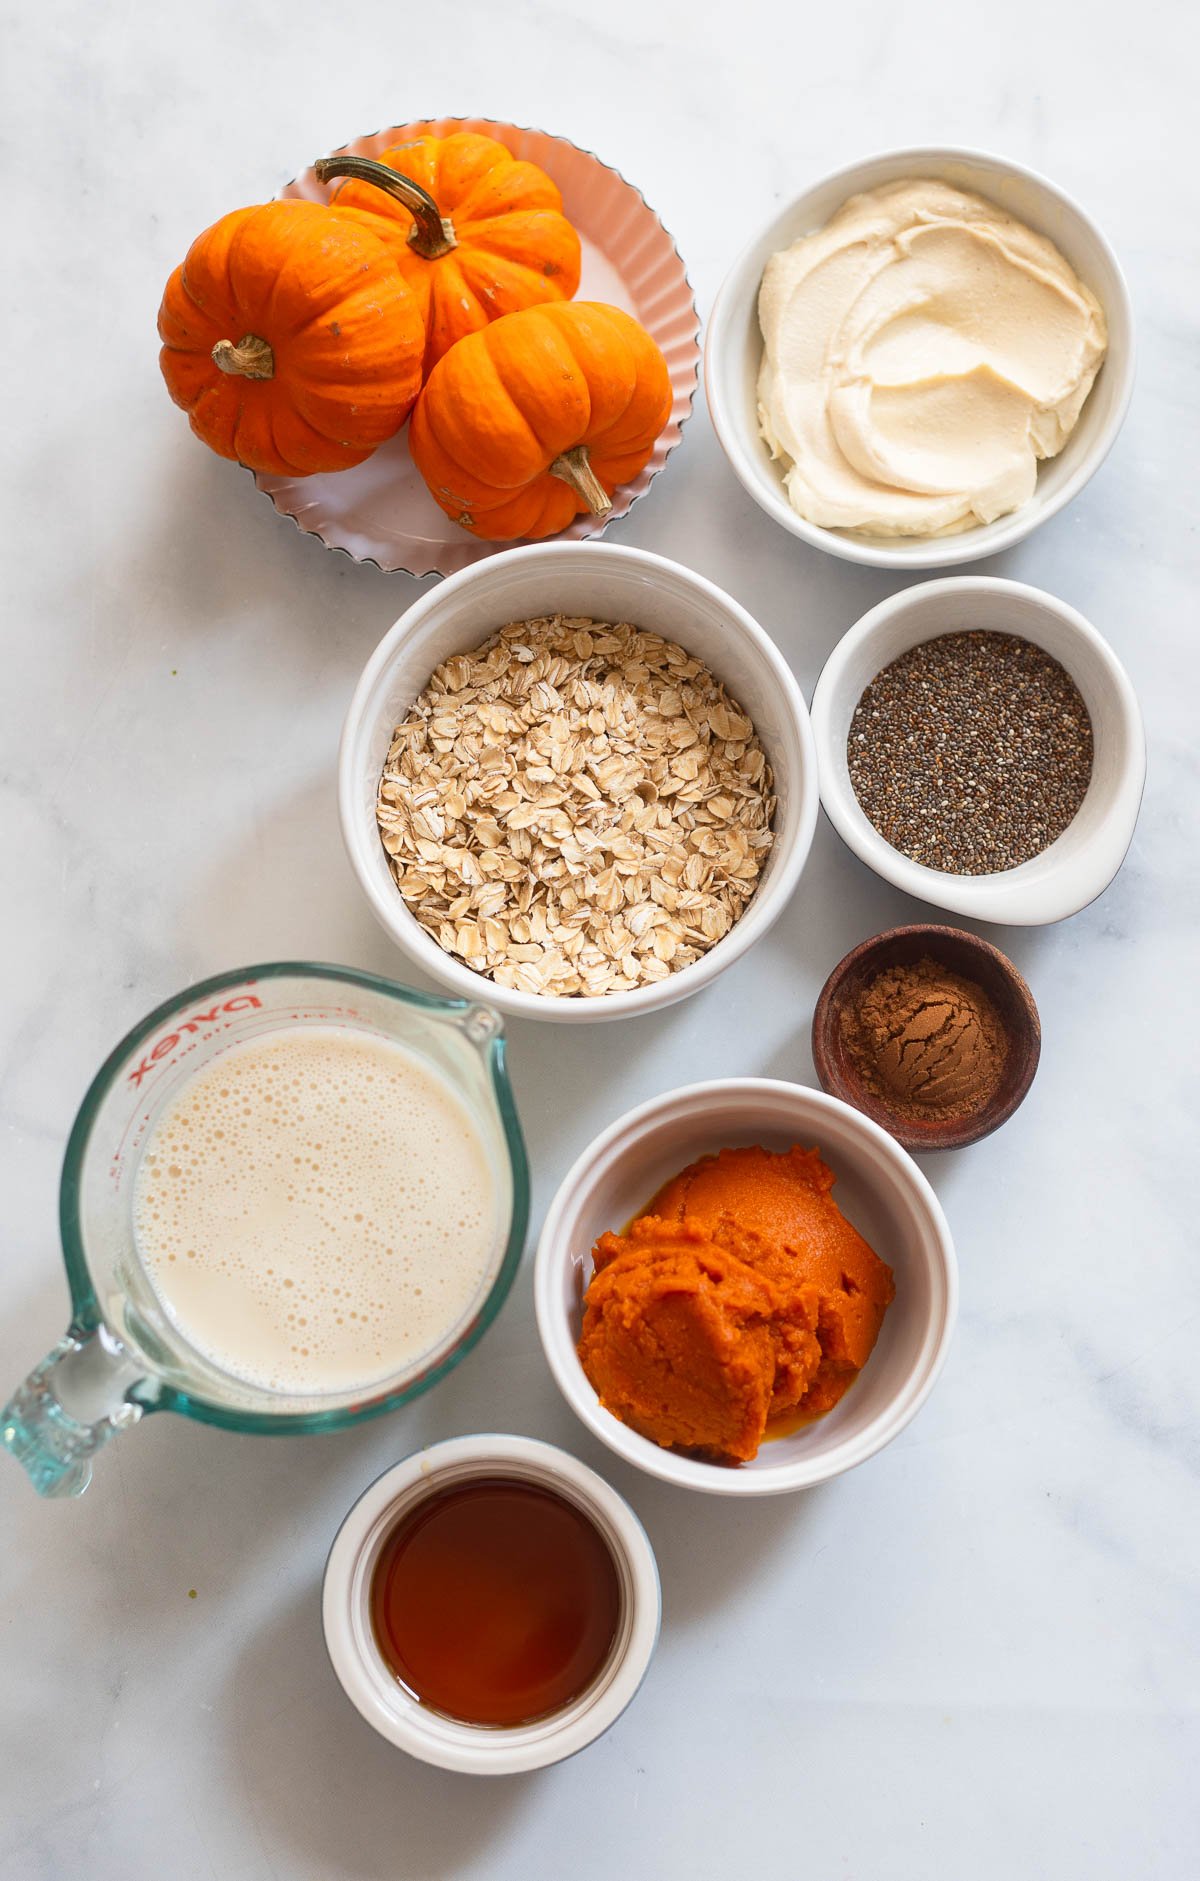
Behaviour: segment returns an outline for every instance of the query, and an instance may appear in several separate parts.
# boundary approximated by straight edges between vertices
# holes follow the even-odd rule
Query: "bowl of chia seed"
[[[980,920],[1011,925],[1042,925],[1076,913],[1103,892],[1120,868],[1133,836],[1145,781],[1145,740],[1140,711],[1129,677],[1105,640],[1085,618],[1058,598],[1023,583],[968,575],[908,587],[871,610],[839,641],[820,676],[811,705],[824,810],[847,845],[884,879],[928,903]]]

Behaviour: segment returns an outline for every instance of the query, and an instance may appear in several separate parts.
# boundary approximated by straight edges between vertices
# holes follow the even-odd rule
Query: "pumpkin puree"
[[[869,1357],[894,1291],[892,1272],[841,1213],[830,1192],[835,1178],[816,1149],[775,1152],[752,1146],[703,1157],[666,1183],[625,1235],[604,1234],[593,1249],[594,1274],[587,1293],[578,1355],[606,1409],[662,1446],[696,1449],[740,1462],[754,1458],[771,1417],[820,1415],[832,1409]]]

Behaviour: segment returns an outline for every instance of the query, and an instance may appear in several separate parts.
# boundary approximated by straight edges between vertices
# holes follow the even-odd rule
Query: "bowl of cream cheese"
[[[705,390],[716,433],[737,477],[762,508],[793,534],[839,557],[886,568],[931,568],[977,559],[1013,545],[1073,498],[1099,467],[1121,427],[1133,387],[1134,349],[1129,293],[1113,250],[1085,212],[1050,182],[1012,162],[983,153],[931,147],[886,154],[843,169],[800,195],[745,249],[721,289],[705,338]]]

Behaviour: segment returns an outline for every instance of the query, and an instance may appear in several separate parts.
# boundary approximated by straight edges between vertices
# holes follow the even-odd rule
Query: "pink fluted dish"
[[[679,440],[692,405],[700,363],[699,322],[691,287],[675,242],[638,190],[595,155],[547,132],[480,118],[420,120],[352,141],[339,152],[372,157],[421,135],[443,136],[462,130],[486,134],[504,144],[516,157],[537,163],[561,189],[565,214],[580,233],[583,272],[576,298],[610,302],[635,315],[659,345],[667,363],[674,395],[671,413],[648,464],[633,482],[616,490],[611,511],[604,517],[580,516],[556,539],[577,541],[597,536],[643,495]],[[405,428],[363,463],[343,471],[304,477],[255,473],[255,482],[279,511],[326,545],[389,572],[448,575],[513,545],[480,541],[454,524],[437,506],[411,460]],[[322,186],[309,168],[282,189],[281,197],[326,202],[336,185]]]

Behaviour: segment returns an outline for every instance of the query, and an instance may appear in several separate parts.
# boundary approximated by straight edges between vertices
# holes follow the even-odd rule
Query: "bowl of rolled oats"
[[[658,1009],[700,989],[743,955],[772,925],[796,886],[812,841],[818,801],[815,754],[805,705],[794,676],[769,637],[735,600],[701,576],[656,554],[602,543],[549,543],[515,549],[460,572],[417,600],[383,639],[360,679],[347,715],[339,759],[339,816],[352,867],[379,922],[412,962],[454,993],[488,1001],[511,1016],[590,1022]]]

